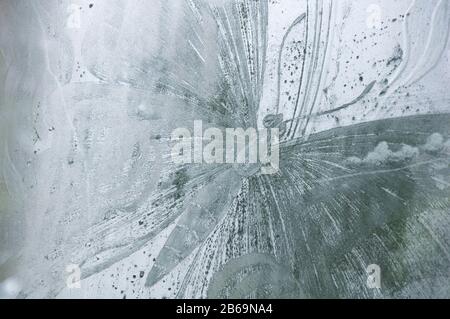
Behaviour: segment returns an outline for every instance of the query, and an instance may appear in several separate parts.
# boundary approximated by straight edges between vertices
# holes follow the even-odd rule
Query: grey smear
[[[450,298],[450,49],[449,44],[450,2],[443,0],[356,1],[312,0],[151,0],[1,0],[0,5],[0,298],[434,298]],[[280,169],[277,174],[264,175],[243,165],[175,164],[171,158],[171,133],[178,128],[190,128],[201,119],[205,128],[280,128]],[[370,287],[368,265],[379,265],[381,287]],[[80,288],[72,285],[80,275]]]

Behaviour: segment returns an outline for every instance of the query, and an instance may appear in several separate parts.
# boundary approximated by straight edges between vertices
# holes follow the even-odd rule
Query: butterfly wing
[[[448,254],[450,241],[446,231],[450,201],[449,192],[449,115],[442,114],[378,121],[327,131],[310,137],[307,142],[294,144],[282,150],[279,175],[270,176],[252,176],[245,181],[233,206],[202,247],[179,296],[196,297],[204,296],[227,297],[362,297],[420,295],[420,289],[429,292],[438,280],[448,281]],[[383,275],[383,291],[371,290],[366,284],[366,268],[372,264],[380,265]]]

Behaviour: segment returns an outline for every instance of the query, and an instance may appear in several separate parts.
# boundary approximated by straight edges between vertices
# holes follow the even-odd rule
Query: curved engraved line
[[[317,0],[315,3],[314,34],[313,47],[311,54],[312,54],[310,63],[308,63],[308,78],[305,84],[305,94],[303,98],[299,114],[309,111],[307,109],[309,102],[312,89],[314,85],[315,74],[317,69],[320,52],[320,42],[322,35],[323,13],[323,4],[322,0],[320,0],[320,6],[321,10],[319,10],[319,5]],[[292,121],[288,133],[287,137],[292,138],[297,130],[299,122],[298,120],[296,121]],[[296,111],[293,116],[296,117]]]
[[[267,31],[268,25],[268,3],[264,2],[261,8],[262,14],[258,9],[256,13],[257,15],[256,21],[257,27],[255,28],[256,36],[256,40],[258,44],[258,48],[263,48],[258,50],[262,51],[262,53],[257,55],[257,69],[260,75],[257,77],[258,85],[257,91],[258,95],[257,97],[256,114],[258,111],[260,102],[262,97],[263,91],[264,77],[266,69],[266,64],[265,62],[267,54],[267,49],[268,35]]]
[[[315,105],[322,80],[324,69],[325,63],[327,56],[329,41],[331,29],[331,21],[333,6],[332,7],[332,2],[330,2],[329,12],[326,37],[325,46],[322,58],[320,74],[317,84],[317,86],[313,101],[310,105],[310,110],[309,115],[311,115],[313,111],[314,105]],[[304,126],[302,134],[303,136],[304,134],[307,126],[309,122],[310,117],[307,117],[307,120]],[[299,121],[297,121],[295,128],[293,132],[293,136],[297,132]],[[320,36],[318,40],[318,45],[320,45]],[[322,16],[324,11],[322,6]],[[323,17],[320,18],[322,19],[321,23],[321,25],[323,21]]]
[[[427,43],[420,59],[420,63],[416,65],[416,66],[411,73],[409,77],[405,81],[406,85],[411,85],[419,81],[428,74],[438,65],[448,43],[449,25],[447,21],[447,26],[445,34],[445,41],[442,46],[441,52],[433,63],[429,68],[424,71],[424,73],[413,79],[414,73],[419,72],[419,66],[424,66],[427,61],[427,57],[429,56],[428,52],[432,42],[433,34],[435,31],[436,23],[433,24],[428,36]],[[436,20],[437,14],[441,11],[440,8],[443,2],[445,7],[443,10],[445,15],[448,10],[448,5],[447,1],[440,0],[433,12],[432,18],[432,22]]]
[[[290,137],[292,128],[299,104],[301,88],[303,87],[303,76],[305,73],[305,66],[307,58],[306,53],[303,62],[302,74],[299,87],[294,110],[289,128],[287,131],[286,136],[288,138]],[[308,47],[309,33],[309,26],[310,8],[309,10],[310,1],[307,1],[306,24],[306,37],[305,42]],[[311,51],[313,55],[315,51],[317,32],[317,17],[315,17],[314,24],[314,35],[312,43],[312,49]],[[311,75],[311,63],[308,63],[308,71],[307,78],[305,86],[306,87],[305,91],[305,95],[307,94],[307,90]],[[302,100],[302,109],[303,109],[306,96]],[[316,13],[318,5],[316,1]],[[303,112],[301,109],[299,113]]]
[[[294,120],[310,119],[316,117],[325,115],[333,113],[347,108],[355,104],[361,100],[363,98],[372,90],[376,83],[376,81],[372,81],[363,91],[360,95],[353,100],[338,107],[330,110],[309,114],[310,115],[299,116],[293,119]]]
[[[214,274],[212,278],[208,288],[207,293],[208,298],[217,298],[219,294],[223,289],[223,283],[233,276],[241,270],[254,265],[266,265],[270,266],[274,270],[278,269],[281,270],[285,270],[286,279],[290,279],[297,287],[301,287],[300,286],[299,282],[292,276],[290,271],[284,266],[278,263],[273,256],[267,254],[259,253],[254,253],[246,255],[231,260],[224,265],[222,269]]]
[[[391,91],[391,94],[396,91],[401,87],[407,85],[411,85],[421,80],[434,69],[435,69],[444,53],[449,40],[448,38],[449,28],[447,24],[445,38],[445,42],[439,55],[429,68],[428,68],[420,75],[414,78],[415,73],[420,72],[420,67],[424,66],[427,60],[429,48],[431,44],[431,40],[435,29],[434,23],[428,33],[427,42],[425,46],[425,49],[420,57],[419,61],[413,69],[407,74],[406,78]],[[413,8],[416,4],[418,0],[414,0],[410,7],[408,9],[405,15],[404,30],[404,40],[403,40],[407,56],[403,65],[394,77],[390,84],[388,85],[387,89],[392,88],[394,83],[399,82],[400,77],[406,70],[409,64],[411,55],[410,48],[410,44],[411,40],[409,36],[409,29],[408,18]],[[441,8],[444,1],[440,0],[433,11],[432,18],[432,22],[434,21]],[[443,4],[446,6],[444,10],[447,12],[447,3]]]
[[[279,112],[281,91],[281,65],[282,61],[281,61],[284,48],[286,40],[293,28],[304,20],[306,16],[306,13],[304,13],[298,17],[291,25],[286,32],[281,43],[280,48],[278,60],[278,75],[277,92],[278,90],[276,105],[276,114],[280,113]],[[300,83],[299,87],[300,85],[301,87],[301,81]],[[303,60],[303,64],[304,66],[304,62]],[[303,69],[302,72],[303,74]]]
[[[411,51],[410,53],[410,42],[409,31],[408,33],[409,28],[408,19],[413,8],[415,7],[417,0],[414,0],[411,4],[409,8],[407,10],[405,14],[405,20],[403,24],[403,44],[405,48],[404,52],[405,51],[407,55],[405,59],[404,58],[405,63],[403,65],[397,72],[397,73],[389,84],[389,87],[391,87],[398,81],[400,77],[406,69],[409,63]]]

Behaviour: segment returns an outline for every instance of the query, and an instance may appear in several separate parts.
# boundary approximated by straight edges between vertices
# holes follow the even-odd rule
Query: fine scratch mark
[[[382,191],[383,189],[384,191],[392,196],[401,200],[404,202],[404,199],[396,194],[392,191],[387,188],[383,187],[381,187]]]
[[[199,58],[200,58],[203,63],[205,63],[206,62],[202,55],[200,53],[190,40],[188,40],[188,42],[189,44],[196,53]]]

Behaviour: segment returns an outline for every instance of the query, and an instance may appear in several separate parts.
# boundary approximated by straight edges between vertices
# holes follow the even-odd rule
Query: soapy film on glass
[[[5,1],[0,4],[0,63],[2,128],[1,237],[0,281],[14,280],[2,293],[12,297],[223,298],[353,298],[449,297],[450,116],[449,94],[449,2],[444,0],[360,1],[305,0],[267,1],[248,0],[124,1],[87,1],[72,8],[70,1]],[[192,129],[195,121],[202,121],[204,128],[279,129],[279,168],[275,174],[265,174],[249,165],[173,163],[171,133],[178,128]],[[367,266],[375,264],[381,269],[381,289],[367,285]],[[80,267],[80,289],[67,287],[67,265]]]

